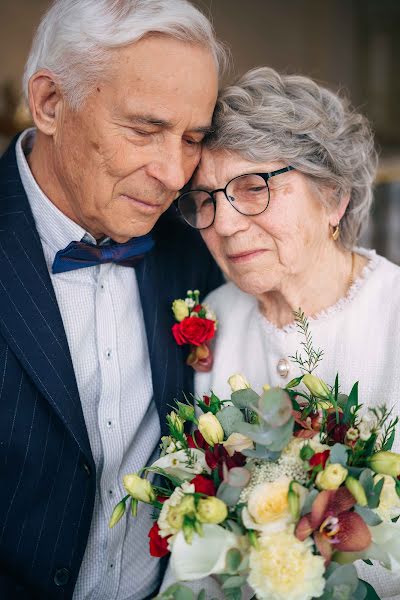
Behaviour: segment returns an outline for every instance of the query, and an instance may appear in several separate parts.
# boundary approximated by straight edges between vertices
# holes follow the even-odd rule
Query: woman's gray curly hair
[[[219,97],[214,116],[214,130],[207,141],[207,148],[236,152],[244,158],[258,163],[281,160],[309,176],[318,186],[332,190],[332,202],[338,203],[344,195],[349,194],[350,200],[340,225],[340,242],[344,248],[351,249],[359,238],[362,228],[367,222],[372,200],[372,186],[376,171],[377,159],[371,128],[365,117],[351,109],[347,100],[338,96],[307,77],[296,75],[282,75],[270,68],[257,68],[249,71],[234,84],[223,89]]]

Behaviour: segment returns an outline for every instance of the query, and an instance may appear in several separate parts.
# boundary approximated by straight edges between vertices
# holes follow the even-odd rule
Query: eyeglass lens
[[[248,216],[260,214],[267,208],[269,201],[269,190],[267,182],[260,175],[254,174],[250,174],[236,177],[227,185],[225,193],[228,200],[233,207],[240,213]],[[193,227],[199,229],[203,229],[209,227],[213,223],[215,215],[215,202],[211,194],[205,191],[193,190],[182,195],[178,201],[178,206],[185,220]]]

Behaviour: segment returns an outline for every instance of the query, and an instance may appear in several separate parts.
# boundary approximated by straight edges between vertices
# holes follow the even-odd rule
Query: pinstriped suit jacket
[[[95,494],[95,470],[69,350],[60,314],[27,198],[20,179],[16,162],[14,142],[0,161],[0,507],[0,600],[71,599],[88,537]],[[153,231],[157,246],[136,268],[148,340],[154,392],[162,426],[170,403],[183,392],[192,392],[192,373],[184,364],[183,350],[175,344],[170,333],[172,323],[171,302],[190,288],[198,288],[205,294],[222,282],[220,274],[197,233],[182,225],[172,207],[160,220]]]

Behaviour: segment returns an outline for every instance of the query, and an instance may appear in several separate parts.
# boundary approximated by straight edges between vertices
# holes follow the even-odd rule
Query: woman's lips
[[[235,263],[239,263],[248,262],[266,252],[268,251],[265,249],[254,249],[256,250],[251,250],[239,253],[233,254],[228,254],[227,257],[231,262]]]
[[[163,204],[159,204],[148,202],[150,201],[139,199],[122,193],[121,197],[126,200],[127,200],[139,208],[143,212],[150,214],[158,213],[163,206]]]

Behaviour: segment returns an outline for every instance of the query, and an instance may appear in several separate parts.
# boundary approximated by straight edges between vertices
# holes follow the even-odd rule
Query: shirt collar
[[[52,264],[55,254],[60,250],[65,248],[70,242],[82,240],[96,244],[95,238],[78,224],[73,221],[57,208],[41,189],[34,178],[26,158],[32,149],[36,132],[35,128],[31,128],[24,131],[19,137],[16,144],[16,155],[17,163],[22,183],[28,198],[29,203],[32,211],[38,233],[42,243],[46,244],[51,250],[50,262]]]

